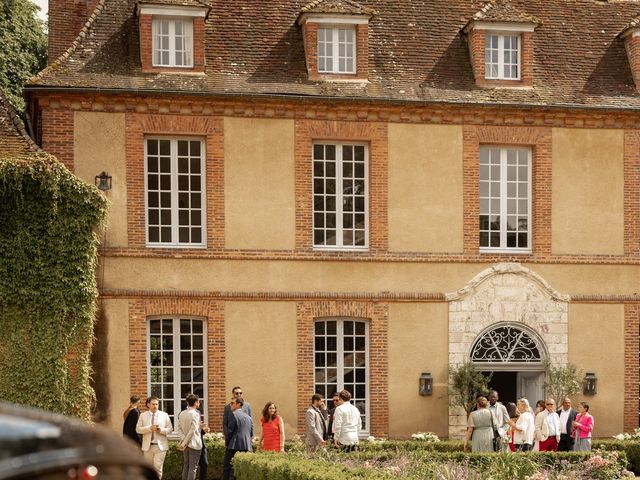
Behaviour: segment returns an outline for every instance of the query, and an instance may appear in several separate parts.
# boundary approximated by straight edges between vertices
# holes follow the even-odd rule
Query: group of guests
[[[205,480],[207,476],[208,464],[206,448],[203,438],[209,429],[200,411],[200,400],[196,394],[189,394],[185,398],[187,406],[177,417],[175,433],[169,415],[159,409],[159,399],[154,396],[147,397],[146,404],[147,410],[141,413],[139,407],[140,397],[134,395],[130,399],[130,405],[123,413],[124,422],[122,434],[138,444],[145,458],[152,464],[161,480],[164,462],[169,447],[168,435],[173,432],[180,438],[177,447],[183,453],[184,461],[182,480],[196,480],[196,471],[199,467],[199,480]]]
[[[312,394],[311,405],[307,410],[305,414],[306,433],[305,440],[307,451],[314,452],[331,444],[342,451],[349,452],[358,450],[359,436],[362,429],[362,423],[360,411],[351,402],[351,393],[347,390],[343,390],[332,395],[332,406],[328,409],[321,394]]]
[[[538,401],[534,412],[526,398],[521,398],[515,403],[509,403],[505,406],[498,401],[498,393],[494,390],[487,396],[478,396],[476,403],[476,408],[468,417],[466,437],[464,447],[466,452],[470,441],[472,452],[511,451],[591,451],[591,440],[594,423],[593,417],[589,412],[589,404],[580,401],[576,410],[572,408],[570,397],[564,397],[561,408],[557,408],[553,398]]]

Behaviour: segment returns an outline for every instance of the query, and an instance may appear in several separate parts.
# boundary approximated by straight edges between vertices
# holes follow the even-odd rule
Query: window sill
[[[533,253],[531,249],[519,249],[497,248],[482,248],[478,249],[480,254],[495,254],[518,255],[530,255]]]

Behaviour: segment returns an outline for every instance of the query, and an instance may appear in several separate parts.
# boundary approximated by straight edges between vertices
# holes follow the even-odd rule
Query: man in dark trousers
[[[571,434],[573,426],[577,413],[577,411],[571,407],[571,401],[569,397],[564,397],[561,408],[557,410],[557,414],[559,415],[560,419],[561,433],[557,451],[573,451],[574,440]]]
[[[242,409],[244,401],[241,397],[236,397],[230,404],[231,413],[228,418],[228,429],[226,439],[226,450],[224,460],[223,480],[236,480],[232,468],[231,461],[237,452],[241,452],[252,451],[253,425],[252,418],[246,413]]]

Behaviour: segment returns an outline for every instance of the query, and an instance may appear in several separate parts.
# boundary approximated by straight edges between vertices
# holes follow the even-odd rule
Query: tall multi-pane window
[[[366,145],[326,143],[315,143],[313,147],[313,226],[314,248],[336,248],[365,249],[368,245],[367,151]]]
[[[146,202],[147,244],[153,246],[205,246],[204,228],[205,183],[204,170],[204,141],[189,139],[169,139],[147,138],[145,144],[146,176]]]
[[[318,68],[318,72],[323,73],[355,73],[356,64],[355,51],[355,28],[351,27],[344,28],[332,27],[319,27],[317,36]]]
[[[487,147],[480,147],[480,249],[487,250],[531,251],[531,150],[524,148]]]
[[[193,67],[193,19],[177,19],[155,18],[152,23],[153,51],[153,66],[178,67]]]
[[[520,35],[506,35],[491,33],[486,33],[485,42],[485,74],[487,79],[503,79],[516,80],[520,79]]]
[[[346,388],[352,395],[352,402],[360,411],[363,424],[363,431],[370,431],[369,419],[368,371],[368,323],[362,320],[340,319],[316,319],[314,327],[314,354],[315,392],[329,398],[334,393]]]
[[[149,320],[148,346],[149,350],[148,368],[149,390],[150,394],[159,398],[161,409],[169,414],[174,426],[178,413],[187,406],[183,400],[187,394],[193,393],[199,396],[201,400],[201,410],[206,412],[206,332],[205,321],[196,319],[177,317],[163,317]]]

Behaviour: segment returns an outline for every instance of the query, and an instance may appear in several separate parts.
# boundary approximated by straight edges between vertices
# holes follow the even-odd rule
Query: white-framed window
[[[366,249],[368,245],[368,150],[367,145],[361,144],[325,143],[316,142],[313,146],[313,234],[314,248],[343,249]]]
[[[153,52],[153,66],[170,67],[193,67],[193,19],[189,18],[154,18],[152,22]]]
[[[364,434],[370,431],[369,412],[369,374],[368,367],[369,325],[367,321],[347,318],[324,318],[315,320],[314,327],[314,391],[329,399],[334,392],[339,392],[344,389],[348,390],[352,396],[352,403],[360,410]]]
[[[480,222],[479,230],[481,251],[519,251],[526,253],[531,252],[531,150],[527,148],[481,146],[480,151]]]
[[[201,411],[206,411],[207,387],[207,378],[206,325],[205,320],[179,316],[162,316],[148,319],[148,390],[152,396],[158,396],[160,403],[160,409],[168,413],[175,428],[175,420],[180,411],[186,408],[185,398],[187,394],[193,393],[199,396],[201,400]]]
[[[205,247],[205,156],[204,141],[200,139],[145,138],[145,174],[147,246],[174,246]]]
[[[491,33],[487,32],[485,38],[485,75],[487,79],[495,79],[520,80],[521,46],[520,35]]]
[[[344,27],[322,27],[318,28],[317,40],[318,66],[318,72],[323,73],[356,73],[356,53],[355,26],[346,26]]]

